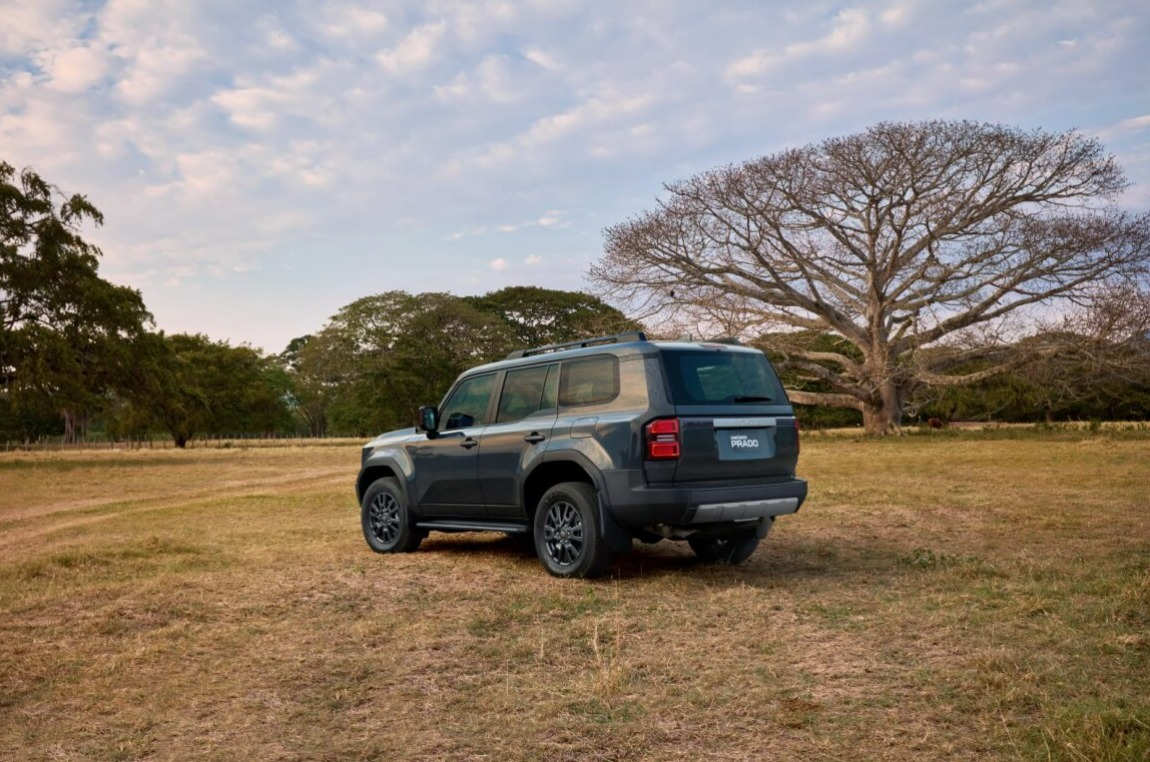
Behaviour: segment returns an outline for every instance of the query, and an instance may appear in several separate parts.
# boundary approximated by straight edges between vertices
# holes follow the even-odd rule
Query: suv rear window
[[[675,404],[684,405],[702,405],[785,401],[784,394],[772,368],[764,355],[757,352],[666,350],[661,353]]]

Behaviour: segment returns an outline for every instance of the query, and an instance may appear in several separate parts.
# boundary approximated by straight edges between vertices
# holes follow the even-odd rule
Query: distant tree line
[[[110,284],[97,273],[101,252],[81,237],[83,224],[103,224],[102,214],[82,195],[66,196],[32,170],[0,163],[0,440],[33,441],[51,437],[74,443],[96,437],[133,440],[167,435],[180,448],[196,437],[270,435],[363,435],[413,423],[417,405],[437,402],[457,374],[470,366],[502,357],[514,349],[639,328],[618,310],[587,294],[516,286],[473,297],[391,291],[360,299],[344,307],[319,332],[293,340],[281,355],[269,355],[248,346],[233,346],[203,336],[158,332],[138,290]]]
[[[1062,318],[1014,340],[996,345],[992,360],[972,361],[958,370],[975,374],[997,361],[1009,368],[965,385],[919,385],[905,401],[905,423],[938,426],[957,421],[981,421],[1043,423],[1102,420],[1150,420],[1150,299],[1134,289],[1119,289],[1089,301]],[[755,342],[772,356],[786,386],[795,397],[795,391],[824,392],[830,388],[820,373],[809,373],[810,360],[794,365],[792,351],[807,358],[818,352],[853,354],[841,339],[829,333],[792,332],[784,336],[764,334]],[[835,406],[798,405],[798,415],[807,427],[835,427],[862,426],[862,412]]]
[[[66,195],[32,171],[0,162],[0,440],[170,437],[180,447],[195,437],[255,435],[361,436],[412,424],[417,406],[438,401],[458,372],[518,349],[657,325],[651,335],[664,338],[736,336],[769,352],[806,426],[862,425],[873,434],[899,431],[904,422],[968,420],[1044,421],[1150,418],[1150,214],[1124,212],[1113,201],[1128,182],[1102,145],[1075,132],[1055,134],[966,122],[879,124],[865,132],[714,170],[671,185],[655,210],[607,229],[604,255],[589,273],[599,292],[625,306],[626,313],[591,294],[514,286],[478,296],[387,291],[348,303],[315,333],[294,339],[279,356],[194,335],[157,332],[139,291],[105,282],[98,274],[100,251],[80,236],[84,224],[102,225],[103,215],[82,195]]]

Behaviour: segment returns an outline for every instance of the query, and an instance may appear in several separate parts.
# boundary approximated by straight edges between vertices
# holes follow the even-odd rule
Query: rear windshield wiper
[[[764,402],[769,402],[773,399],[768,396],[744,395],[740,396],[735,396],[733,399],[734,402],[739,403]]]

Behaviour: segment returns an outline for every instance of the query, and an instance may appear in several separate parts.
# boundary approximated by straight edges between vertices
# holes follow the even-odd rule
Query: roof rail
[[[608,344],[647,340],[645,333],[641,331],[619,333],[614,335],[577,340],[570,342],[552,344],[534,348],[516,350],[510,353],[506,359],[513,359],[555,352],[570,349]]]

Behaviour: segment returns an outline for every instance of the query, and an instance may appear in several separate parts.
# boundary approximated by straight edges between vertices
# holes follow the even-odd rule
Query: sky
[[[665,184],[713,168],[856,132],[880,121],[966,119],[1057,131],[1076,129],[1099,139],[1117,158],[1133,185],[1119,201],[1128,209],[1150,209],[1150,5],[1144,0],[876,0],[872,2],[737,0],[389,0],[381,2],[290,0],[0,0],[0,161],[35,170],[66,193],[83,193],[105,214],[105,225],[84,231],[102,250],[101,276],[140,290],[159,327],[280,352],[292,338],[317,331],[345,304],[387,290],[478,294],[517,284],[586,291],[588,267],[602,255],[603,229],[653,208]]]

